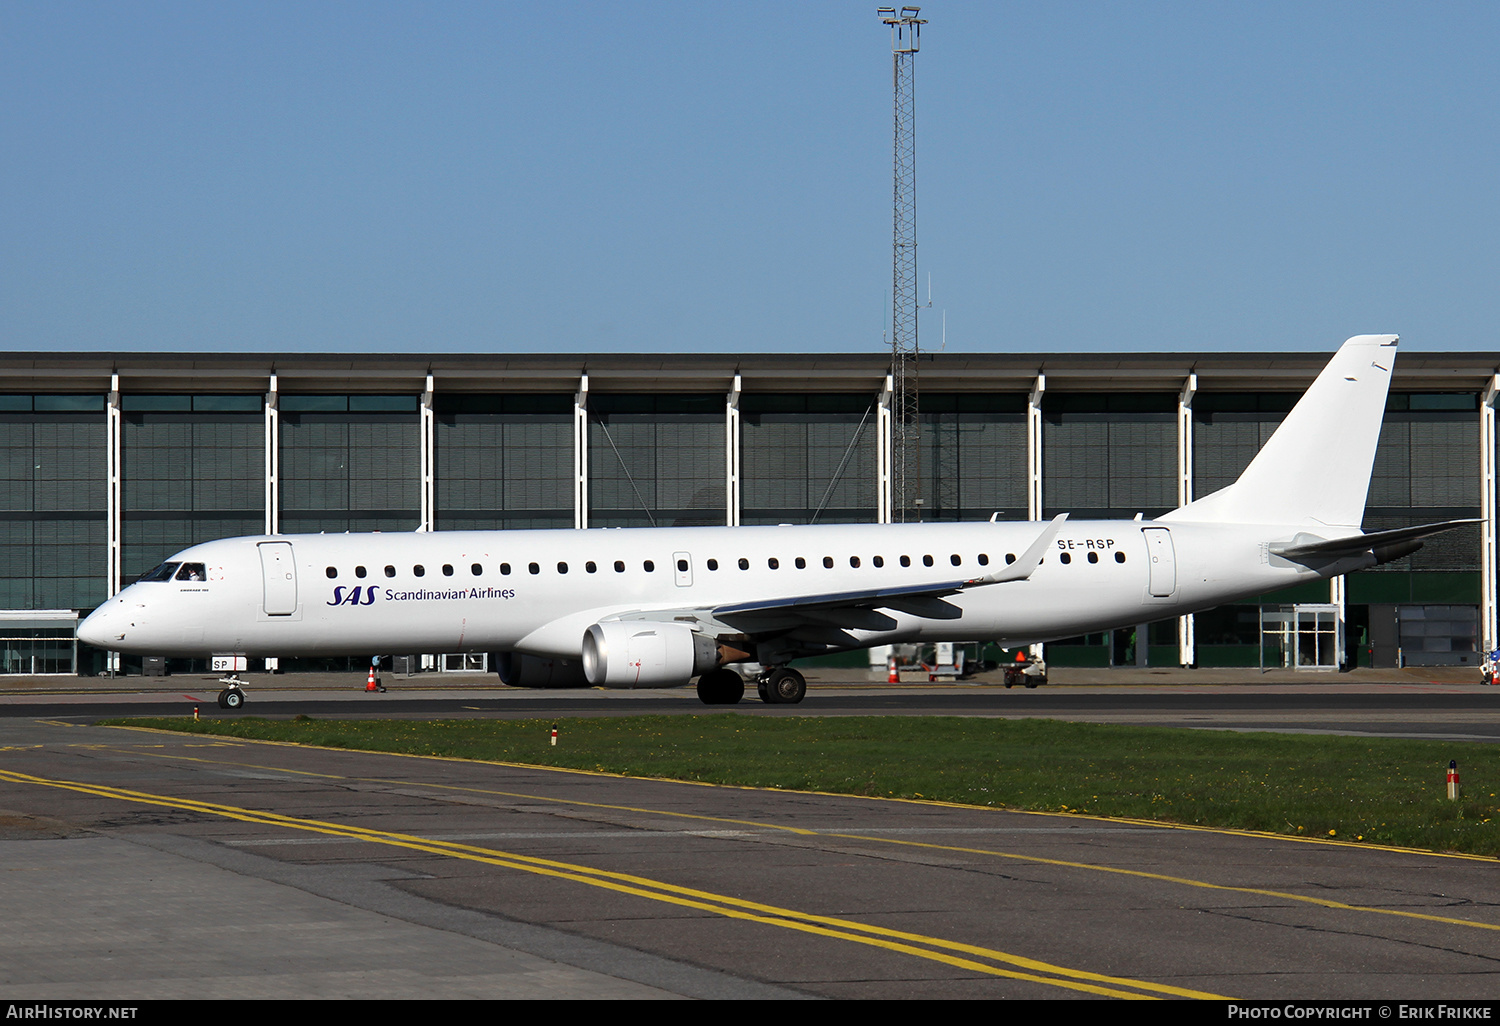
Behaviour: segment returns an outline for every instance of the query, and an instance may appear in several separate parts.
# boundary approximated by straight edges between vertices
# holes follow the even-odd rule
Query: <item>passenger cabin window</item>
[[[338,575],[337,569],[331,566],[326,568],[326,576],[330,579],[336,579]]]
[[[1098,553],[1091,551],[1087,553],[1087,559],[1090,564],[1098,564]]]
[[[384,573],[387,578],[394,578],[396,575],[396,571],[394,565],[387,565],[384,569]]]
[[[749,563],[748,559],[744,557],[740,557],[738,560],[738,566],[742,571],[749,570]]]
[[[923,555],[923,565],[927,567],[932,567],[934,564],[934,558],[930,555]]]
[[[625,562],[616,560],[614,563],[614,569],[616,573],[623,573],[625,570]]]
[[[560,574],[567,574],[569,569],[567,563],[563,561],[559,561],[557,565],[557,572]]]
[[[365,578],[367,575],[367,569],[363,566],[356,566],[355,571],[356,578]]]
[[[645,560],[643,563],[643,569],[647,572],[654,572],[655,568],[653,560]]]
[[[977,556],[977,562],[982,566],[987,566],[989,563],[989,558],[987,554],[982,553]]]
[[[593,561],[588,561],[585,565],[586,572],[592,574],[597,572],[597,564]]]
[[[955,553],[950,556],[950,560],[953,566],[960,566],[962,562],[961,556]]]
[[[900,565],[903,567],[911,567],[911,558],[907,555],[902,555],[900,558]]]
[[[717,559],[711,558],[706,561],[707,570],[716,571],[719,565]]]
[[[478,563],[471,564],[471,574],[477,577],[482,575],[483,570],[482,565]]]
[[[1007,553],[1005,559],[1007,565],[1015,563],[1017,558],[1014,553]]]
[[[1126,562],[1126,558],[1125,553],[1117,551],[1114,555],[1115,561],[1122,564]]]
[[[454,572],[453,566],[449,564],[443,564],[442,571],[444,576],[453,576]]]
[[[202,582],[206,580],[205,563],[183,563],[175,576],[176,581]]]
[[[1064,552],[1059,555],[1060,562],[1065,565],[1070,564],[1071,560],[1070,553]]]
[[[528,572],[533,575],[538,575],[540,571],[539,564],[532,562],[528,564]]]
[[[419,578],[425,576],[425,570],[424,566],[419,564],[420,565],[414,565],[413,570],[413,575]]]
[[[859,568],[861,564],[860,558],[857,556],[851,556],[849,559],[850,568]]]
[[[830,556],[825,556],[823,559],[823,567],[831,569],[834,565],[834,559]]]
[[[779,569],[779,560],[775,557],[770,557],[768,560],[768,568],[772,570]]]
[[[676,564],[678,572],[687,572],[688,568],[688,561],[685,559],[678,559]]]
[[[872,558],[872,562],[875,567],[879,568],[883,568],[884,564],[884,560],[882,556],[877,555]]]
[[[795,560],[796,569],[806,569],[806,562],[805,558],[798,556]]]
[[[502,575],[511,575],[511,565],[508,563],[502,563],[500,566],[500,571]]]

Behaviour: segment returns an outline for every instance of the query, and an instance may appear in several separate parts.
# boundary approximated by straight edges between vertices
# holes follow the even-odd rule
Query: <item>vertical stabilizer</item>
[[[1360,335],[1346,341],[1235,483],[1163,516],[1164,520],[1233,523],[1296,524],[1356,528],[1361,525],[1398,339],[1396,335]]]

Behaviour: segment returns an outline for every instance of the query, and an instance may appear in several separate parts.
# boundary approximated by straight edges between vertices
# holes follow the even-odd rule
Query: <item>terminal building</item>
[[[885,354],[423,355],[0,353],[0,448],[5,476],[0,515],[0,673],[99,673],[114,664],[73,637],[78,618],[180,548],[225,536],[285,533],[872,522],[891,520],[891,367]],[[1326,362],[1329,354],[1044,354],[924,354],[920,366],[922,520],[1153,517],[1232,482]],[[1497,638],[1494,410],[1500,355],[1493,353],[1403,354],[1397,362],[1368,496],[1367,531],[1468,517],[1483,523],[1428,540],[1423,550],[1386,566],[1170,621],[1048,643],[1045,657],[1056,666],[1249,666],[1474,665]],[[484,668],[485,656],[427,653],[436,669]]]

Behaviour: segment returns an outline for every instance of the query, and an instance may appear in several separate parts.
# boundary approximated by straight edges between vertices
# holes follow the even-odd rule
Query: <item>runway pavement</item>
[[[983,997],[1492,998],[1500,981],[1500,921],[1493,861],[1071,817],[628,779],[592,774],[205,739],[98,726],[32,714],[0,718],[0,918],[0,983],[10,998],[311,997]],[[645,711],[641,697],[616,703]]]

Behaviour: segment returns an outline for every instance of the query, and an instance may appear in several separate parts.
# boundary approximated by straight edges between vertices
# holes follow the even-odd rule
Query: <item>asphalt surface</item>
[[[636,998],[1225,997],[1252,999],[1488,999],[1500,991],[1500,863],[1343,844],[917,803],[671,783],[570,772],[216,740],[92,725],[100,707],[131,712],[213,698],[174,679],[175,693],[0,694],[0,881],[0,985],[11,999],[546,997]],[[1442,681],[1342,682],[1332,679],[1299,683],[1117,688],[878,687],[865,682],[817,681],[800,707],[744,703],[733,711],[761,715],[926,712],[1179,722],[1219,729],[1274,723],[1285,729],[1495,738],[1490,688]],[[706,711],[683,691],[549,695],[474,687],[455,693],[392,688],[386,695],[252,687],[248,713],[357,710],[361,715],[551,715]]]

